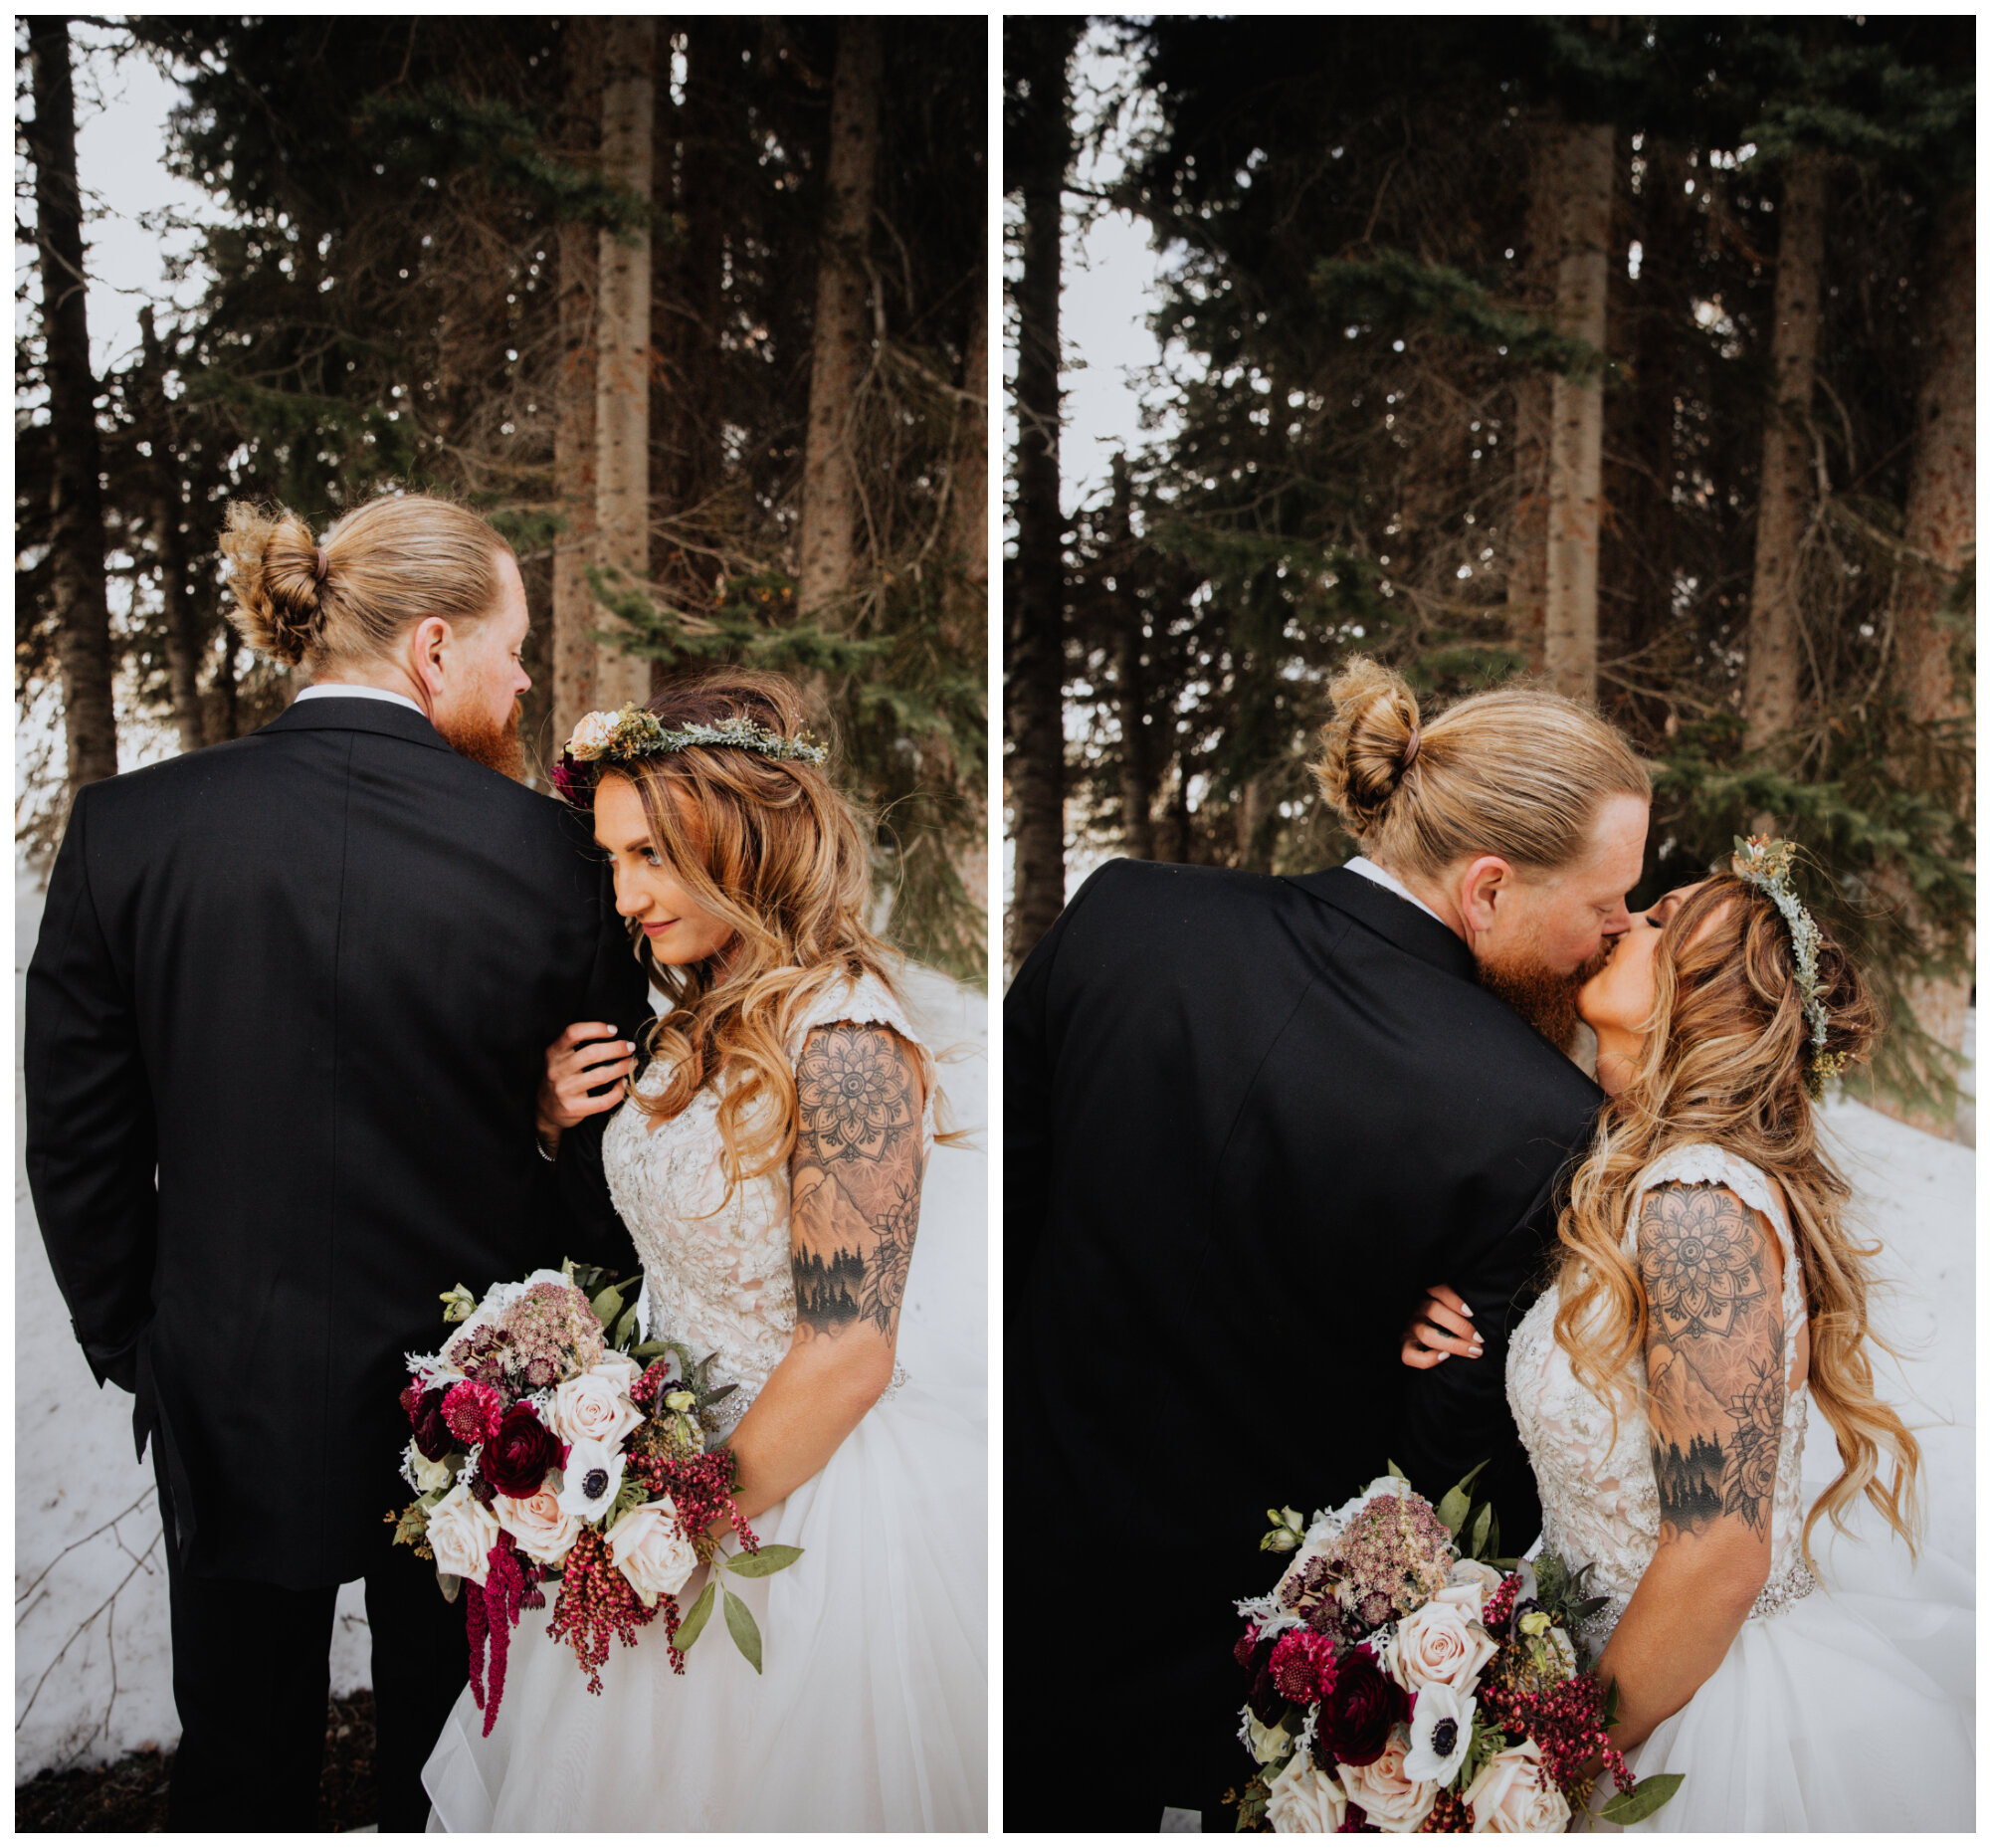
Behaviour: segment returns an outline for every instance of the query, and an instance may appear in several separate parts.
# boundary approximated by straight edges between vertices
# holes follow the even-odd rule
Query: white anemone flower
[[[1462,1767],[1469,1747],[1477,1699],[1438,1684],[1428,1684],[1418,1692],[1409,1730],[1410,1749],[1403,1762],[1403,1776],[1414,1782],[1448,1783]]]
[[[605,1517],[621,1488],[625,1462],[620,1450],[594,1440],[581,1440],[569,1446],[557,1501],[561,1512],[591,1523]]]

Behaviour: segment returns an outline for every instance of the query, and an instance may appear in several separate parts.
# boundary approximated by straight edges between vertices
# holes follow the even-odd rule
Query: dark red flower
[[[1289,1700],[1303,1706],[1318,1702],[1331,1687],[1335,1678],[1335,1648],[1331,1641],[1301,1626],[1282,1634],[1274,1647],[1268,1667],[1274,1683]]]
[[[436,1387],[425,1390],[412,1383],[399,1397],[410,1418],[417,1450],[430,1462],[440,1462],[458,1447],[442,1416],[445,1388]]]
[[[1334,1678],[1321,1701],[1316,1734],[1339,1762],[1356,1765],[1372,1764],[1385,1749],[1392,1727],[1409,1719],[1409,1698],[1381,1669],[1371,1649],[1363,1645],[1340,1656]]]
[[[1253,1621],[1234,1647],[1233,1654],[1238,1666],[1248,1672],[1255,1670],[1255,1657],[1260,1627]]]
[[[512,1498],[525,1498],[537,1493],[548,1471],[557,1466],[561,1452],[560,1442],[540,1421],[529,1405],[519,1403],[506,1412],[482,1452],[478,1473],[499,1493]]]

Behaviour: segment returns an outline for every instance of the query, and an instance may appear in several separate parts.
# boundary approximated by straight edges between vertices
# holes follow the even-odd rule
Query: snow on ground
[[[40,923],[42,896],[25,879],[17,884],[16,937],[16,1779],[25,1780],[44,1767],[102,1762],[149,1744],[170,1747],[179,1732],[171,1697],[167,1593],[151,1465],[134,1460],[128,1394],[96,1384],[73,1335],[39,1236],[21,1157],[25,1120],[20,1095],[20,996]],[[987,1342],[986,1134],[986,997],[922,970],[908,995],[936,1052],[945,1054],[940,1077],[957,1128],[977,1132],[973,1149],[939,1149],[932,1160],[901,1330],[899,1357],[908,1370],[985,1384]],[[368,1686],[368,1636],[360,1585],[341,1591],[332,1648],[332,1693]]]

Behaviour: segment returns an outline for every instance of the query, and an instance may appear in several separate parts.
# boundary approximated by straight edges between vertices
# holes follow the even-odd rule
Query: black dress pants
[[[194,1576],[178,1563],[167,1518],[174,1697],[182,1727],[169,1792],[168,1827],[174,1831],[309,1831],[317,1829],[336,1585],[296,1590],[265,1583]],[[377,1724],[375,1766],[380,1832],[423,1830],[429,1807],[419,1774],[468,1676],[463,1605],[444,1602],[432,1566],[406,1548],[383,1545],[377,1564],[364,1579]]]

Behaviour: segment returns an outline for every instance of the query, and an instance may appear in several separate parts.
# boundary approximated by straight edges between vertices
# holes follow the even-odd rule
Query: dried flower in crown
[[[627,761],[699,747],[726,747],[746,750],[772,759],[820,764],[827,754],[822,747],[803,737],[792,738],[739,715],[716,722],[670,726],[644,709],[631,705],[617,713],[591,712],[578,722],[562,754],[576,763]]]
[[[1788,883],[1796,852],[1794,841],[1752,836],[1735,838],[1731,867],[1736,876],[1769,896],[1785,920],[1791,933],[1802,1007],[1811,1031],[1811,1053],[1806,1072],[1806,1087],[1813,1099],[1822,1097],[1824,1082],[1844,1069],[1845,1057],[1824,1051],[1830,1020],[1818,988],[1817,956],[1821,938],[1817,925]]]

